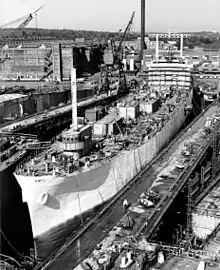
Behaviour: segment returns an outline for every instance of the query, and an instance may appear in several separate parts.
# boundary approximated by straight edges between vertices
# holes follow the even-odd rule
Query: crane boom
[[[0,25],[0,29],[3,28],[10,26],[16,23],[19,23],[20,22],[19,26],[16,28],[23,28],[27,26],[32,20],[33,19],[33,15],[37,14],[44,6],[44,5],[42,6],[33,12],[25,16],[19,18],[13,21],[6,23],[1,26]]]
[[[33,18],[32,14],[31,14],[16,28],[24,28],[26,26],[31,22]]]
[[[121,40],[118,47],[117,52],[121,50],[122,44],[125,40],[128,33],[129,32],[132,25],[135,14],[135,12],[132,12],[132,14],[131,19],[130,19],[128,24],[124,32]]]
[[[118,59],[116,58],[120,56],[118,55],[121,51],[123,42],[126,40],[127,35],[130,30],[134,19],[135,13],[136,12],[132,12],[132,15],[123,34],[122,38],[117,48],[115,53],[115,57],[114,58]]]

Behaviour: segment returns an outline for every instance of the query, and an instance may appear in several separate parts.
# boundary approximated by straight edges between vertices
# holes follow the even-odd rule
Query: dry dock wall
[[[0,103],[0,124],[4,122],[4,118],[13,118],[20,117],[23,115],[32,115],[36,113],[40,113],[53,107],[56,107],[62,104],[66,104],[67,102],[71,100],[71,94],[68,90],[66,91],[48,92],[50,93],[32,95]],[[79,101],[93,96],[93,89],[84,89],[77,92],[77,100]]]

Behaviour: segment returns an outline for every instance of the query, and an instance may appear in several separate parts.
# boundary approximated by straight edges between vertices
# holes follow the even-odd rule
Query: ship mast
[[[71,68],[71,88],[72,104],[72,127],[74,131],[77,131],[78,127],[77,118],[77,96],[76,79],[76,70],[75,68]]]

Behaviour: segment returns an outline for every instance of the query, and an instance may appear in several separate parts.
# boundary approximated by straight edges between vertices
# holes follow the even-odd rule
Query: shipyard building
[[[102,61],[103,52],[99,46],[90,47],[76,46],[72,44],[51,43],[39,44],[32,44],[25,43],[21,44],[5,44],[0,49],[0,80],[17,81],[39,81],[43,80],[64,81],[70,79],[70,70],[73,66],[77,67],[78,75],[84,72],[94,73],[98,71],[98,67]]]
[[[70,91],[57,91],[52,93],[48,92],[48,93],[32,95],[14,94],[4,94],[0,95],[0,124],[7,120],[12,120],[17,118],[42,112],[51,108],[67,103],[70,98]]]

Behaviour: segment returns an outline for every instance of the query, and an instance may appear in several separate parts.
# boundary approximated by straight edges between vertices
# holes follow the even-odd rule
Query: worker
[[[129,205],[127,200],[125,199],[124,198],[123,204],[123,208],[126,210],[127,209]]]

